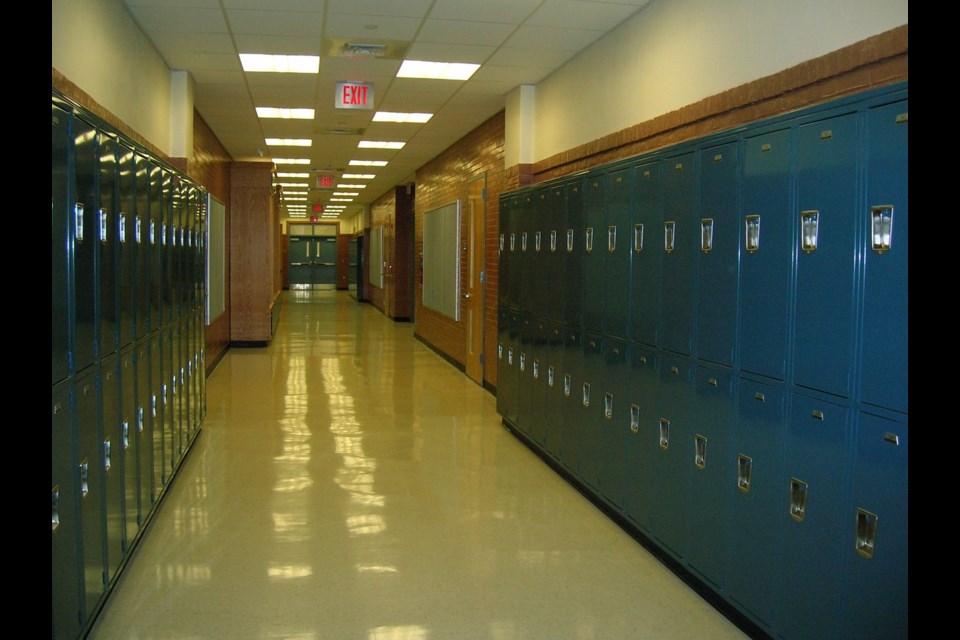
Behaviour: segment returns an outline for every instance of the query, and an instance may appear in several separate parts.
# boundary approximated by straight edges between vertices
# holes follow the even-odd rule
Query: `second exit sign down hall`
[[[372,109],[374,101],[374,88],[373,83],[343,82],[336,83],[335,98],[335,107],[343,109]]]

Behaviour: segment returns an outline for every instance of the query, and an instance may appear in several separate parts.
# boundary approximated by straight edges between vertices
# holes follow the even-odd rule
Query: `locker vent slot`
[[[856,517],[856,551],[863,557],[868,559],[873,557],[874,553],[878,521],[877,515],[858,507]]]
[[[738,454],[738,476],[737,485],[739,490],[743,492],[749,492],[751,483],[752,467],[752,459],[746,455]]]
[[[799,522],[803,522],[805,515],[805,510],[808,492],[808,484],[795,478],[791,478],[790,487],[790,514],[793,519]]]

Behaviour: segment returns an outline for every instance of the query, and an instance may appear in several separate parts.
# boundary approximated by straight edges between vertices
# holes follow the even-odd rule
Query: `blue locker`
[[[666,350],[687,355],[692,353],[695,291],[694,284],[696,252],[699,245],[699,223],[696,218],[697,172],[694,152],[664,158],[663,199],[664,220],[662,230],[662,289],[664,293],[661,299],[661,347]]]
[[[558,239],[558,244],[563,254],[563,282],[560,286],[564,291],[563,297],[565,305],[564,316],[564,323],[571,326],[583,326],[582,310],[583,304],[583,295],[581,290],[583,261],[583,181],[579,178],[566,184],[565,189],[566,209],[565,230]]]
[[[148,236],[150,216],[149,204],[150,186],[150,174],[154,164],[142,154],[136,152],[134,161],[135,171],[134,187],[135,191],[135,208],[133,214],[133,235],[135,251],[135,275],[134,294],[135,298],[134,325],[134,342],[146,335],[150,328],[150,293],[149,289],[150,245]]]
[[[112,354],[100,362],[101,384],[101,411],[102,429],[101,436],[105,516],[106,530],[105,528],[106,580],[110,581],[116,576],[122,559],[125,546],[124,513],[124,465],[121,436],[122,432],[120,403],[121,399],[121,378],[120,361],[117,354]]]
[[[578,453],[579,424],[582,404],[583,366],[583,334],[581,328],[571,325],[564,325],[563,360],[558,382],[561,392],[561,402],[559,411],[562,418],[560,422],[559,458],[564,467],[575,475],[578,471],[579,460]]]
[[[728,482],[735,483],[729,516],[731,527],[724,576],[726,592],[733,603],[741,607],[762,625],[775,629],[778,621],[775,616],[778,603],[782,558],[784,550],[781,513],[786,507],[783,470],[786,418],[786,394],[781,384],[740,377],[738,389],[737,415],[732,444],[733,457],[729,462]]]
[[[79,636],[81,625],[84,620],[81,589],[82,579],[79,539],[79,510],[78,463],[73,435],[73,415],[72,380],[67,379],[53,386],[52,395],[51,449],[52,453],[52,551],[51,562],[52,584],[52,637],[57,640],[73,640]]]
[[[908,161],[907,104],[905,100],[873,107],[867,111],[866,152],[867,188],[867,222],[865,226],[863,321],[860,338],[862,356],[860,370],[860,398],[864,403],[908,413],[908,389],[906,373],[908,369]]]
[[[67,379],[72,369],[71,355],[70,314],[70,287],[72,283],[71,266],[68,261],[68,242],[72,242],[71,221],[74,199],[71,193],[70,164],[71,133],[70,122],[71,114],[55,104],[52,106],[51,125],[52,151],[51,167],[52,171],[52,250],[51,275],[52,311],[51,334],[52,383]]]
[[[629,417],[629,435],[626,441],[624,457],[624,479],[625,485],[624,514],[649,535],[654,502],[657,495],[656,479],[653,473],[653,459],[660,451],[658,443],[659,415],[658,409],[659,373],[659,356],[657,350],[645,344],[631,343],[628,403]]]
[[[840,613],[845,594],[842,588],[843,549],[850,543],[852,517],[845,508],[849,484],[849,407],[810,396],[792,394],[782,490],[788,505],[780,514],[784,532],[782,550],[783,559],[777,629],[787,638],[847,638],[841,623]]]
[[[98,329],[96,325],[97,289],[97,267],[96,260],[99,226],[98,155],[96,129],[81,118],[73,117],[73,157],[74,195],[71,244],[73,257],[73,279],[74,367],[78,371],[94,363],[98,357]]]
[[[849,578],[844,592],[843,637],[908,638],[908,424],[903,420],[861,410],[859,416],[853,464],[853,497],[851,510],[846,514],[843,531],[844,571]]]
[[[634,209],[629,241],[633,252],[631,270],[631,340],[651,346],[659,346],[660,300],[660,288],[663,253],[660,243],[660,235],[663,228],[662,189],[662,163],[658,160],[640,163],[635,170],[636,205]]]
[[[686,456],[687,505],[685,527],[685,562],[697,573],[716,588],[722,590],[724,583],[724,554],[731,540],[728,536],[730,506],[734,484],[728,481],[733,475],[734,470],[731,440],[736,414],[735,377],[731,368],[708,365],[698,362],[694,384],[693,433]]]
[[[634,170],[630,167],[624,167],[606,174],[604,190],[605,224],[598,239],[603,247],[605,292],[604,305],[604,334],[624,340],[628,340],[631,320],[630,309],[631,290],[630,286],[632,249],[631,245],[632,233],[631,221],[634,205]]]
[[[129,549],[138,532],[142,520],[139,490],[142,471],[139,456],[136,427],[136,352],[134,347],[129,347],[120,353],[120,410],[117,449],[122,456],[124,497],[125,550]]]
[[[154,333],[163,325],[162,304],[162,289],[163,283],[162,260],[162,231],[164,198],[163,189],[163,178],[164,170],[154,163],[150,168],[149,183],[149,218],[146,228],[146,241],[149,246],[147,250],[149,257],[149,305],[149,330]]]
[[[118,288],[119,268],[118,261],[119,255],[117,238],[119,229],[117,213],[118,188],[117,183],[117,162],[118,144],[114,137],[101,132],[98,135],[99,207],[98,216],[98,251],[99,327],[100,333],[98,339],[101,357],[118,351],[120,338],[119,331],[119,293]]]
[[[629,381],[631,364],[627,341],[613,338],[605,337],[603,347],[604,362],[603,379],[597,400],[600,404],[601,416],[598,422],[599,441],[599,470],[598,488],[600,495],[620,511],[623,511],[625,494],[625,459],[630,427]]]
[[[117,173],[118,191],[118,259],[119,321],[120,349],[133,343],[135,332],[135,322],[136,300],[135,294],[136,276],[136,256],[137,250],[134,236],[135,196],[135,155],[133,149],[121,142],[118,153]]]
[[[107,582],[105,540],[105,501],[103,447],[102,431],[100,427],[100,373],[98,365],[93,365],[75,375],[77,448],[80,494],[79,502],[84,596],[84,620],[89,619],[98,606]]]
[[[547,348],[545,361],[541,363],[539,373],[544,389],[545,424],[544,433],[544,450],[554,459],[559,460],[562,429],[563,411],[562,379],[564,358],[564,341],[565,333],[563,323],[556,321],[551,321],[548,326]]]
[[[546,301],[547,317],[550,321],[562,323],[565,319],[565,311],[567,306],[568,284],[565,266],[566,195],[564,185],[554,184],[549,187],[545,204],[546,216],[542,224],[541,252],[545,261],[546,279],[543,284],[547,296]]]
[[[578,478],[596,493],[599,488],[600,470],[603,464],[601,445],[601,428],[603,420],[603,393],[604,385],[607,381],[604,358],[604,340],[601,333],[587,330],[583,332],[582,359],[582,383],[580,387],[573,389],[580,401],[575,410],[573,423],[576,447],[575,456],[578,461],[577,472]]]
[[[854,278],[856,227],[858,120],[856,113],[847,113],[801,125],[798,129],[797,214],[795,223],[799,230],[797,253],[796,307],[794,323],[794,356],[793,379],[798,386],[824,391],[842,397],[850,396],[854,331]]]
[[[696,334],[698,359],[732,367],[736,340],[736,309],[739,257],[739,142],[733,141],[703,149],[700,153],[700,208],[697,274]]]
[[[602,174],[594,173],[585,176],[583,191],[582,248],[583,252],[580,282],[580,287],[582,299],[581,314],[583,329],[587,331],[604,332],[606,265],[607,246],[606,241],[606,222],[604,188],[604,178]]]
[[[745,136],[742,184],[743,213],[739,233],[740,253],[739,366],[744,371],[779,380],[786,380],[788,332],[795,224],[792,199],[792,131],[784,128]]]

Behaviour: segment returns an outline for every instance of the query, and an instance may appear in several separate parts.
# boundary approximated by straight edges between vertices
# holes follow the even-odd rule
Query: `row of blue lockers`
[[[85,636],[197,434],[205,413],[204,302],[202,264],[203,193],[182,176],[74,104],[54,94],[52,117],[53,244],[51,278],[53,294],[52,350],[52,638],[72,640]]]
[[[907,86],[899,86],[856,96],[502,195],[497,407],[506,424],[631,529],[647,539],[723,604],[770,636],[790,640],[861,637],[905,638],[908,626],[907,585]]]

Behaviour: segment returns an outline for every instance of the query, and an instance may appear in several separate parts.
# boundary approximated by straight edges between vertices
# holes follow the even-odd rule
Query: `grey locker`
[[[657,350],[646,344],[631,343],[628,406],[630,412],[629,431],[625,446],[624,461],[625,494],[624,499],[624,514],[646,533],[650,532],[653,504],[657,497],[657,479],[653,473],[653,459],[659,452],[658,436],[659,422],[658,402],[659,380],[659,358]]]
[[[100,413],[102,422],[101,441],[101,453],[104,493],[105,534],[104,549],[106,557],[106,581],[112,581],[117,574],[122,559],[125,546],[124,515],[124,463],[121,436],[120,390],[121,377],[119,356],[113,353],[100,363],[101,385],[101,408]]]
[[[76,470],[80,492],[79,502],[84,598],[84,619],[88,619],[97,608],[107,583],[105,541],[106,535],[105,526],[103,451],[102,431],[100,427],[100,384],[99,367],[95,365],[86,368],[75,376],[77,445],[78,465]]]
[[[732,367],[736,340],[736,307],[738,280],[739,228],[739,142],[732,141],[700,151],[700,193],[697,274],[696,330],[698,359]]]
[[[72,247],[73,265],[73,276],[72,289],[74,336],[73,350],[75,372],[94,363],[98,357],[98,330],[96,323],[97,291],[96,259],[99,225],[99,194],[97,186],[98,172],[98,153],[95,127],[75,115],[72,120],[74,195],[70,242]]]
[[[800,233],[797,244],[796,306],[794,322],[794,357],[793,378],[796,385],[822,391],[848,398],[851,390],[854,329],[854,278],[855,224],[856,220],[858,119],[856,113],[845,114],[804,124],[798,130],[797,208],[794,221]]]
[[[745,136],[742,184],[742,211],[738,232],[740,248],[739,366],[744,371],[779,380],[786,380],[787,352],[788,345],[795,218],[793,214],[791,165],[793,153],[792,131],[786,128]]]
[[[662,255],[662,286],[664,294],[661,298],[661,347],[666,350],[687,355],[692,354],[694,319],[694,269],[699,237],[699,223],[696,217],[697,172],[694,152],[689,152],[665,158],[663,173],[663,226],[657,233]]]
[[[583,217],[582,226],[578,233],[582,235],[582,264],[580,282],[582,301],[581,311],[582,327],[586,331],[604,332],[606,272],[606,222],[604,188],[604,176],[598,172],[586,175],[583,185]]]
[[[630,357],[627,340],[605,337],[603,347],[604,366],[602,381],[598,398],[600,418],[598,422],[599,442],[599,465],[598,488],[600,495],[619,511],[623,511],[625,495],[625,455],[630,429],[630,419],[631,415],[629,398]]]
[[[134,235],[135,209],[136,205],[135,182],[135,162],[133,149],[121,142],[118,154],[117,176],[118,186],[118,261],[119,323],[120,349],[133,343],[135,332],[136,299],[135,294],[136,278],[136,258],[137,250]]]
[[[80,559],[78,494],[79,466],[73,436],[73,417],[72,379],[53,385],[52,396],[51,446],[52,500],[52,548],[51,563],[52,585],[52,637],[57,640],[72,640],[78,637],[84,619],[81,588],[82,576]]]
[[[138,532],[141,523],[140,488],[141,467],[139,453],[136,417],[136,353],[134,347],[128,347],[119,355],[120,383],[120,413],[117,434],[117,451],[122,454],[124,498],[124,530],[125,550],[129,549]]]
[[[630,249],[633,253],[631,268],[631,340],[651,346],[659,346],[660,301],[661,291],[660,287],[663,255],[661,240],[663,225],[662,194],[662,163],[658,160],[640,163],[636,169],[636,203],[629,232]]]
[[[98,218],[98,247],[99,335],[98,339],[101,357],[117,352],[120,340],[119,329],[119,292],[117,287],[119,275],[118,259],[119,255],[117,238],[119,229],[117,214],[117,204],[118,188],[116,178],[118,145],[115,138],[103,132],[98,132],[99,203]]]
[[[68,232],[72,224],[74,199],[71,193],[70,162],[70,113],[55,104],[52,106],[51,121],[52,156],[51,160],[52,176],[52,217],[51,308],[52,314],[51,337],[52,382],[56,383],[66,379],[72,370],[71,331],[72,324],[69,320],[71,312],[69,291],[72,282],[71,267],[68,261],[68,242],[72,242],[72,232]]]
[[[134,342],[148,333],[150,326],[150,293],[149,289],[150,245],[148,234],[150,218],[149,200],[150,190],[150,174],[154,164],[141,153],[136,153],[134,163],[136,173],[134,182],[135,196],[135,208],[133,214],[133,234],[135,253],[135,275],[134,294],[135,298],[134,315]]]

